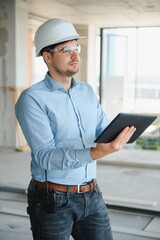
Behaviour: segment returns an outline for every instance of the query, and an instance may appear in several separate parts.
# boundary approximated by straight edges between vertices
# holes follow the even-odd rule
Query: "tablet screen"
[[[110,123],[97,138],[95,141],[95,143],[106,143],[110,142],[115,139],[120,132],[126,127],[129,126],[129,127],[133,126],[137,129],[127,143],[133,143],[153,122],[157,117],[158,116],[152,115],[137,114],[127,113],[119,113]]]

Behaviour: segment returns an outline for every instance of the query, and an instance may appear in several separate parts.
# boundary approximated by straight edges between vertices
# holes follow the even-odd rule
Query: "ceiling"
[[[133,26],[160,26],[160,0],[44,0],[28,0],[29,4],[29,11],[30,23],[33,27],[38,25],[46,20],[50,18],[62,18],[71,21],[75,24],[88,24],[96,26],[99,28],[106,27],[115,27],[126,26],[124,27]]]

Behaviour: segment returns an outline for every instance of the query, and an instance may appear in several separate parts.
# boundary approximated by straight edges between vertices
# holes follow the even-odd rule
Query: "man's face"
[[[79,71],[80,57],[79,53],[80,47],[77,43],[76,39],[71,41],[68,41],[64,43],[62,43],[56,46],[54,50],[50,53],[51,55],[51,62],[49,65],[50,71],[54,70],[53,71],[60,75],[71,77]]]

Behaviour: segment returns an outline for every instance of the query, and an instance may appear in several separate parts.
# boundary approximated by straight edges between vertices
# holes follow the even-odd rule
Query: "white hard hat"
[[[77,32],[72,23],[62,19],[54,18],[55,19],[51,19],[42,24],[38,29],[35,34],[34,40],[36,51],[36,56],[40,56],[40,51],[45,47],[59,43],[75,39],[84,38],[84,36],[80,36]]]

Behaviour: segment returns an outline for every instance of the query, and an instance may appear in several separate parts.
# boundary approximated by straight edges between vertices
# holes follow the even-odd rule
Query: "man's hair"
[[[40,52],[41,57],[43,54],[43,52],[46,52],[44,51],[49,52],[55,48],[58,44],[52,44],[54,45],[50,45],[46,47],[44,47]]]

